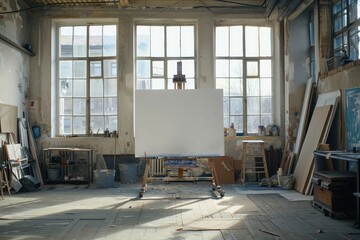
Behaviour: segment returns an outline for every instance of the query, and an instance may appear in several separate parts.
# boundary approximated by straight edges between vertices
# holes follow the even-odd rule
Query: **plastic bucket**
[[[108,188],[112,186],[114,182],[115,170],[107,169],[101,169],[99,170],[94,170],[94,178],[96,186],[96,187],[101,188]]]
[[[134,163],[122,163],[124,164],[119,164],[120,182],[123,183],[135,183],[137,180],[137,176],[138,164]]]
[[[295,177],[292,175],[282,175],[284,176],[280,176],[280,184],[281,188],[288,190],[294,189],[293,188],[293,186],[295,181]]]

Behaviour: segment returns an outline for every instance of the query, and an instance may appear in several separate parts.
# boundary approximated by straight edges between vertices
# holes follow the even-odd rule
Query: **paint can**
[[[36,126],[33,126],[32,129],[33,134],[34,138],[39,138],[41,134],[40,131],[40,127]]]

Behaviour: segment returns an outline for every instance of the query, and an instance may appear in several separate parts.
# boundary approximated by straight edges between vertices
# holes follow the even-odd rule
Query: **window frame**
[[[242,132],[240,129],[236,129],[236,133],[242,135],[257,135],[259,132],[249,132],[248,125],[248,116],[259,116],[261,122],[262,116],[270,116],[272,120],[272,124],[275,122],[276,114],[275,98],[274,93],[275,80],[274,73],[275,66],[274,57],[274,40],[273,42],[274,26],[267,26],[264,24],[257,24],[255,25],[242,23],[228,24],[217,24],[214,26],[215,30],[214,31],[215,37],[214,35],[215,42],[216,40],[216,27],[225,27],[242,26],[242,46],[243,50],[241,56],[232,57],[229,52],[229,56],[225,56],[218,57],[216,51],[216,42],[214,43],[215,51],[214,49],[215,70],[216,68],[216,60],[222,59],[237,60],[242,60],[242,95],[232,96],[231,95],[227,96],[224,93],[224,98],[228,97],[229,113],[226,115],[224,110],[224,128],[229,128],[231,124],[231,116],[242,116]],[[271,76],[266,78],[271,78],[271,114],[266,114],[262,113],[260,108],[258,114],[248,114],[248,98],[252,96],[247,96],[247,79],[258,79],[260,85],[262,77],[260,75],[260,60],[271,60]],[[261,56],[259,51],[259,56],[246,56],[246,39],[245,28],[247,27],[266,27],[270,28],[270,33],[271,45],[270,56]],[[231,114],[230,104],[231,98],[238,98],[238,97],[242,98],[242,113],[234,115],[235,114]],[[247,71],[247,62],[258,62],[258,74],[255,76],[248,76]],[[268,96],[262,96],[259,92],[259,96],[255,96],[259,98],[259,106],[261,106],[261,101],[262,97],[270,97]],[[214,73],[215,84],[217,84],[218,76]],[[227,116],[229,120],[228,124],[225,121],[225,117]],[[227,77],[230,82],[231,77]],[[258,47],[260,50],[260,41]],[[230,38],[227,40],[230,42]]]
[[[118,92],[119,82],[119,24],[117,19],[110,19],[106,20],[96,19],[92,19],[90,23],[87,19],[81,20],[77,19],[69,20],[57,19],[52,22],[53,42],[52,47],[52,51],[54,63],[51,68],[53,72],[52,77],[51,90],[52,88],[52,120],[51,118],[52,125],[57,127],[52,128],[52,136],[84,136],[103,135],[107,126],[105,120],[103,123],[104,130],[92,129],[91,122],[91,117],[96,116],[100,116],[107,117],[112,116],[116,118],[116,129],[109,129],[109,131],[118,131],[119,127],[119,101],[119,96]],[[71,124],[72,128],[71,133],[61,133],[61,116],[67,116],[60,113],[60,99],[64,97],[60,95],[61,88],[60,90],[60,62],[63,60],[67,60],[74,61],[81,60],[86,62],[85,80],[86,82],[86,92],[85,99],[86,103],[84,116],[86,122],[85,129],[85,133],[75,133],[73,123]],[[116,82],[116,94],[113,96],[105,96],[104,91],[101,100],[104,108],[105,106],[105,101],[110,98],[116,98],[116,113],[112,114],[107,114],[103,108],[103,114],[91,114],[91,99],[96,97],[91,95],[90,90],[91,86],[90,83],[93,78],[90,72],[90,63],[94,61],[102,61],[101,76],[104,90],[105,90],[104,81],[107,79],[115,78]],[[89,30],[91,26],[108,26],[111,25],[115,26],[116,29],[115,56],[90,56],[89,53]],[[64,57],[60,56],[60,27],[74,27],[82,26],[86,27],[86,55],[82,57]],[[106,78],[104,75],[105,66],[104,62],[108,60],[112,60],[116,62],[116,76]],[[72,112],[69,116],[73,118],[77,116]],[[69,98],[73,100],[75,98],[73,94]],[[75,79],[73,75],[70,79],[73,81]],[[109,67],[111,67],[112,62],[109,62]],[[102,32],[102,38],[104,35]]]
[[[170,86],[170,78],[167,78],[169,74],[175,75],[177,72],[169,73],[168,66],[168,61],[181,61],[192,60],[194,63],[194,76],[188,77],[184,71],[183,72],[186,76],[186,80],[185,89],[197,89],[197,30],[197,25],[195,21],[191,20],[167,21],[167,20],[159,22],[160,21],[146,20],[148,21],[141,20],[143,21],[134,21],[134,37],[135,35],[134,44],[135,44],[134,51],[134,68],[135,90],[154,90],[159,88],[152,88],[153,83],[152,79],[164,79],[164,86],[163,90],[172,90],[176,87]],[[171,26],[179,27],[188,26],[192,26],[194,30],[194,55],[190,57],[189,56],[173,57],[167,55],[167,41],[166,43],[167,33],[166,28]],[[164,28],[164,57],[152,56],[143,56],[138,56],[138,50],[137,45],[138,41],[137,36],[137,26],[144,26],[149,27],[156,26],[160,26]],[[146,60],[150,61],[150,88],[139,88],[138,83],[138,60]],[[153,72],[153,63],[158,61],[162,61],[164,67],[163,76],[155,76]],[[193,86],[189,86],[188,78],[193,80]],[[184,70],[184,63],[183,68]],[[181,34],[180,37],[181,40]]]
[[[352,49],[351,42],[351,33],[356,27],[359,28],[358,33],[360,30],[360,17],[351,22],[351,13],[350,9],[352,9],[349,3],[350,0],[336,0],[332,2],[331,14],[333,25],[332,31],[333,35],[333,52],[334,56],[339,57],[343,56],[342,50],[345,50],[347,54],[350,59],[355,60],[360,59],[360,46],[357,46],[357,56],[355,56],[351,50]],[[338,15],[340,15],[341,21],[342,26],[337,29],[336,20]],[[340,11],[335,12],[334,7],[339,3],[341,7]],[[340,46],[337,46],[336,42],[341,40]],[[359,9],[360,2],[357,2],[357,8]],[[359,16],[360,16],[360,11],[358,12]]]

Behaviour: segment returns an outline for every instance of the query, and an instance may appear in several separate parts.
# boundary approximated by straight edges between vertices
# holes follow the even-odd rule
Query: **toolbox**
[[[314,199],[313,206],[333,217],[341,216],[344,217],[353,217],[356,210],[356,198],[353,194],[356,190],[356,173],[352,172],[340,171],[320,171],[318,172],[314,172],[312,182],[314,185]]]

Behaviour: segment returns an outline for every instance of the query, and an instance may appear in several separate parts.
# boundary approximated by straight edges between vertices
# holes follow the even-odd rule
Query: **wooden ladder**
[[[6,188],[7,188],[7,190],[10,197],[11,195],[10,188],[8,179],[6,170],[5,166],[1,165],[0,166],[0,190],[2,199],[4,199],[4,193],[3,189]]]
[[[246,179],[246,175],[249,174],[256,174],[258,179],[260,180],[260,174],[264,174],[266,179],[269,179],[269,177],[266,159],[265,152],[265,145],[263,140],[243,140],[242,164],[241,175],[241,180],[243,185],[245,185]],[[255,154],[253,150],[255,146],[253,145],[259,145],[260,149],[259,153]],[[257,158],[261,158],[261,161],[257,161]]]

